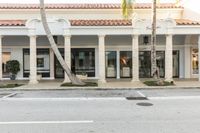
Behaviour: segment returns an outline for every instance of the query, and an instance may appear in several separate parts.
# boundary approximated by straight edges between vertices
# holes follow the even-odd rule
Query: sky
[[[44,0],[46,4],[47,3],[119,3],[122,1],[120,0]],[[200,13],[200,0],[182,0],[184,4],[184,6],[196,12]],[[39,3],[39,0],[0,0],[0,3]],[[152,0],[136,0],[136,2],[148,3],[152,2]],[[159,0],[163,3],[170,3],[175,2],[175,0]]]
[[[121,0],[43,0],[47,3],[120,3]],[[39,0],[0,0],[0,3],[39,3]],[[153,0],[135,0],[138,2],[150,2]],[[161,0],[161,2],[173,2],[176,0]]]

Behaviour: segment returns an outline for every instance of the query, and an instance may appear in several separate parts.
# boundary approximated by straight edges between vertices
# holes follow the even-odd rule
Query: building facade
[[[87,75],[87,79],[97,79],[103,83],[109,78],[114,78],[118,79],[125,78],[130,78],[134,81],[138,81],[142,78],[150,78],[151,76],[151,22],[151,4],[136,4],[134,13],[129,20],[124,20],[121,14],[120,4],[46,4],[48,22],[55,41],[63,57],[73,72],[79,75]],[[61,67],[50,46],[41,22],[39,9],[39,5],[35,4],[0,4],[0,80],[9,79],[9,74],[5,63],[10,60],[18,60],[20,63],[20,71],[17,75],[17,80],[29,79],[31,84],[38,83],[38,74],[44,79],[50,79],[52,80],[62,78],[66,81],[70,81]],[[169,81],[173,80],[173,78],[196,78],[200,79],[199,70],[200,51],[198,50],[200,46],[200,22],[193,20],[187,19],[187,14],[183,7],[172,4],[160,4],[158,7],[157,32],[157,46],[156,44],[157,62],[161,77]]]

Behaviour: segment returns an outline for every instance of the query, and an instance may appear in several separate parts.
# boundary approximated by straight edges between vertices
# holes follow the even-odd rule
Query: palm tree
[[[152,48],[151,49],[151,65],[152,71],[151,75],[155,78],[156,78],[160,77],[157,75],[159,74],[157,70],[156,57],[156,6],[157,0],[153,0],[152,8],[153,14],[152,12],[153,16],[152,27],[151,44]],[[135,1],[131,2],[133,1],[127,0],[122,0],[122,13],[125,19],[127,19],[130,15],[131,13],[132,15],[133,6]]]
[[[151,66],[152,71],[151,75],[156,79],[159,79],[160,77],[159,72],[159,68],[157,67],[156,58],[156,22],[157,16],[156,9],[157,3],[160,3],[160,0],[153,0],[152,7],[152,27],[151,44],[151,64],[152,68]],[[122,13],[125,19],[126,19],[132,14],[133,6],[135,1],[127,0],[122,0]],[[180,2],[180,0],[176,0],[176,4],[177,6]]]
[[[52,49],[57,58],[61,65],[64,70],[67,74],[72,83],[72,84],[79,85],[84,85],[85,83],[80,80],[80,79],[76,77],[76,75],[71,72],[73,71],[71,71],[62,57],[54,40],[49,27],[47,21],[45,9],[44,2],[44,0],[40,0],[40,12],[42,23],[48,39]]]

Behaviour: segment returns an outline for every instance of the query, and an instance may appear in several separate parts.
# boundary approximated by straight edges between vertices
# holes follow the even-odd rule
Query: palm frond
[[[125,16],[123,17],[127,19],[127,17],[128,19],[133,12],[134,6],[134,4],[135,0],[122,0],[121,9],[122,7],[122,15]]]
[[[180,5],[180,1],[182,0],[176,0],[176,4],[174,5],[179,6]]]

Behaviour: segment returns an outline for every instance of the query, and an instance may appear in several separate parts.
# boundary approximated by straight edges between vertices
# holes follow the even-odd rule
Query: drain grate
[[[153,104],[152,103],[144,102],[139,102],[141,103],[137,103],[136,105],[141,106],[153,106]]]
[[[145,97],[126,97],[127,100],[149,100]]]

